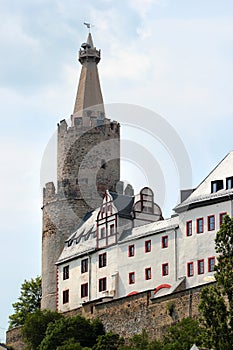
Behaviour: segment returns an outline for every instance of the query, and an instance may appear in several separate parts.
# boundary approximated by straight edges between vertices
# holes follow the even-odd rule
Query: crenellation
[[[55,186],[53,182],[50,182],[46,183],[44,188],[43,189],[43,204],[44,206],[47,202],[52,201],[56,199],[56,190]]]

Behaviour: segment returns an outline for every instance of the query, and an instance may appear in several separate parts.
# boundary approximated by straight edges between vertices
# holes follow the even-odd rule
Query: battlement
[[[67,134],[74,134],[78,137],[85,133],[96,133],[94,134],[103,133],[109,136],[114,134],[118,137],[120,129],[120,124],[116,121],[112,121],[108,118],[102,118],[104,119],[98,118],[97,114],[90,114],[89,111],[83,111],[84,116],[80,116],[77,114],[71,116],[72,126],[68,126],[68,125],[65,119],[60,121],[61,122],[57,124],[58,128],[58,136],[62,137]]]
[[[46,183],[44,188],[43,189],[43,204],[44,206],[47,202],[52,201],[56,199],[56,190],[55,186],[53,182],[50,182]]]

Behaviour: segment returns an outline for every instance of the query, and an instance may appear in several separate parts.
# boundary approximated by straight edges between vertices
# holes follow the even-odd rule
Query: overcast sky
[[[0,341],[4,341],[9,315],[12,311],[11,305],[18,297],[22,280],[40,275],[41,261],[41,199],[40,176],[41,162],[46,145],[56,130],[56,123],[71,115],[73,108],[80,68],[76,58],[80,44],[86,40],[87,30],[83,24],[84,20],[94,24],[92,31],[95,46],[102,49],[102,59],[99,65],[101,84],[105,103],[127,103],[144,107],[154,111],[166,120],[181,139],[188,154],[193,171],[193,187],[197,185],[209,172],[233,147],[232,135],[233,99],[233,2],[229,0],[128,0],[124,1],[102,0],[96,1],[66,0],[0,0],[0,46],[1,50],[0,69],[0,105],[1,179],[0,183],[1,207],[0,233],[1,237],[0,252],[1,262]],[[144,185],[143,176],[136,174],[136,168],[122,172],[122,177],[138,188]],[[177,151],[166,148],[166,140],[162,152],[154,146],[149,150],[160,164],[161,154],[169,160],[171,153]],[[168,198],[174,173],[167,174],[161,166],[165,183],[170,181],[165,189]],[[140,136],[134,128],[127,132],[123,125],[123,135],[126,140],[135,136],[140,145]],[[165,209],[168,214],[176,203],[176,196],[172,194]],[[118,119],[123,122],[122,114]]]

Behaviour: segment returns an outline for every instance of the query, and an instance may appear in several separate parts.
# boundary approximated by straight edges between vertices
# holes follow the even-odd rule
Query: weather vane
[[[89,34],[90,33],[91,28],[95,26],[90,23],[85,22],[83,23],[89,30]]]

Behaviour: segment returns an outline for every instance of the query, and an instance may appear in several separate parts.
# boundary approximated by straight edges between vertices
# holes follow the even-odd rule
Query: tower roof
[[[100,50],[97,50],[94,46],[92,36],[89,32],[86,42],[82,44],[79,53],[79,61],[82,65],[81,75],[80,76],[78,88],[72,119],[72,124],[75,125],[76,123],[76,119],[80,120],[82,118],[83,125],[90,125],[90,119],[104,119],[105,115],[103,100],[99,78],[98,70],[97,65],[100,60]]]

